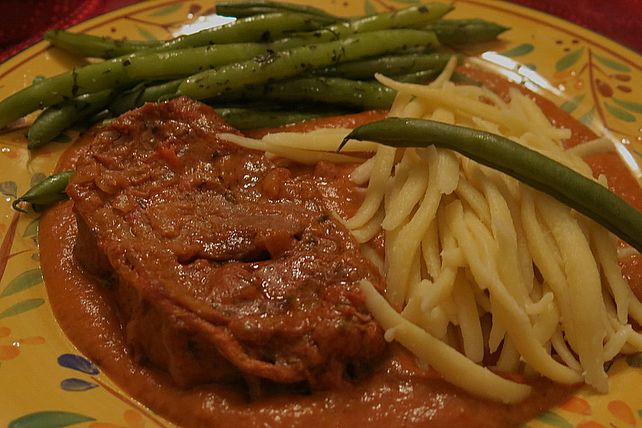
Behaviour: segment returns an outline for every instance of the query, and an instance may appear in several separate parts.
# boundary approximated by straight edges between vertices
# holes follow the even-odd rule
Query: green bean
[[[465,85],[469,85],[481,87],[483,86],[482,82],[481,82],[470,77],[464,73],[462,73],[455,71],[452,75],[450,79],[451,82],[458,84]]]
[[[642,251],[642,213],[598,183],[553,160],[503,137],[478,130],[421,119],[388,118],[384,120],[371,123],[355,129],[342,142],[341,147],[350,139],[373,141],[395,147],[424,147],[432,145],[453,150],[480,163],[503,172],[547,194],[599,223],[639,251]]]
[[[345,114],[345,111],[299,111],[277,110],[273,107],[255,108],[227,107],[214,109],[215,111],[225,119],[227,123],[237,129],[242,130],[265,128],[273,128],[325,116]]]
[[[253,16],[267,13],[284,12],[296,13],[315,17],[322,21],[330,24],[344,19],[330,14],[323,10],[311,6],[307,6],[288,3],[283,3],[266,0],[254,0],[256,1],[230,2],[217,2],[216,7],[216,13],[225,16],[232,16],[238,18]]]
[[[331,42],[310,45],[279,52],[272,52],[247,61],[223,66],[200,73],[187,79],[179,86],[178,93],[197,99],[210,98],[220,94],[252,85],[261,84],[271,80],[282,80],[315,69],[370,56],[385,54],[412,47],[436,46],[436,39],[433,33],[414,30],[387,30],[360,34],[349,38]]]
[[[159,41],[141,41],[119,40],[107,37],[103,37],[80,33],[74,33],[62,30],[52,30],[44,33],[44,39],[48,41],[54,46],[72,53],[85,57],[108,58],[112,58],[128,54],[135,51],[143,50],[153,48],[159,46]]]
[[[360,33],[400,28],[418,28],[434,22],[453,9],[451,5],[440,3],[432,3],[425,5],[413,6],[402,9],[370,15],[345,22],[334,24],[319,30],[306,33],[293,33],[291,37],[298,38],[302,38],[317,42],[322,42],[336,40]]]
[[[222,95],[206,101],[213,105],[234,102],[238,103],[249,102],[260,99],[281,104],[313,105],[321,104],[356,109],[386,109],[390,107],[396,92],[372,79],[366,81],[346,79],[337,77],[313,76],[275,82],[231,92]],[[425,70],[418,72],[394,76],[392,77],[396,80],[409,83],[424,83],[432,80],[439,74],[440,70]]]
[[[252,88],[236,93],[230,93],[228,97],[222,99],[251,100],[262,99],[279,103],[294,103],[315,105],[319,103],[361,109],[387,109],[392,105],[396,92],[374,80],[364,81],[332,77],[319,76],[295,79],[271,83],[258,88]],[[427,70],[418,72],[395,76],[395,80],[408,83],[423,83],[433,80],[439,74],[439,70]]]
[[[0,101],[0,129],[21,117],[36,110],[49,106],[86,93],[96,92],[107,89],[112,89],[131,82],[125,70],[126,59],[115,59],[89,65],[45,79],[31,85]]]
[[[172,79],[180,77],[185,77],[226,64],[248,60],[256,56],[266,53],[271,50],[271,45],[263,43],[232,43],[226,44],[187,48],[163,52],[142,53],[130,58],[127,72],[130,77],[137,79]],[[300,40],[299,45],[306,43]]]
[[[274,13],[239,19],[234,22],[221,26],[206,29],[190,35],[181,36],[163,43],[157,50],[170,50],[182,48],[204,46],[214,44],[257,42],[265,42],[278,39],[296,31],[308,31],[321,28],[323,24],[314,18],[307,16],[291,13]]]
[[[174,80],[150,86],[146,86],[142,94],[139,98],[142,103],[149,102],[153,102],[173,97],[177,95],[177,91],[179,86],[183,81],[182,79]]]
[[[362,109],[384,109],[390,107],[396,92],[374,81],[364,81],[352,80],[334,77],[325,77],[321,76],[295,79],[271,83],[258,88],[251,88],[227,95],[223,99],[233,99],[249,100],[262,99],[279,103],[315,104],[320,103]]]
[[[394,76],[388,76],[397,81],[407,83],[424,83],[429,82],[435,79],[442,71],[438,69],[428,69],[400,75]]]
[[[432,53],[430,54],[414,54],[383,56],[375,58],[345,63],[315,71],[315,74],[330,76],[343,77],[349,79],[371,79],[376,72],[382,73],[388,76],[411,73],[424,70],[442,70],[452,55],[449,53]]]
[[[90,116],[87,120],[83,120],[82,123],[78,123],[74,124],[74,128],[80,132],[84,132],[92,125],[96,123],[103,122],[113,118],[114,116],[107,107]]]
[[[27,135],[28,143],[27,147],[31,150],[41,147],[53,139],[66,129],[78,122],[102,110],[109,102],[112,97],[113,90],[105,90],[95,93],[85,94],[80,96],[49,107],[42,112],[31,125]]]
[[[363,32],[375,31],[384,29],[403,28],[418,28],[428,23],[437,21],[454,8],[452,5],[441,3],[430,3],[425,5],[413,6],[393,11],[363,17],[350,22],[348,25],[351,30],[358,33]],[[336,24],[330,30],[342,31],[339,26],[345,27],[345,24]]]
[[[119,115],[134,108],[141,106],[147,102],[156,102],[161,100],[170,98],[176,95],[178,87],[182,83],[183,79],[180,79],[149,86],[142,84],[122,93],[113,100],[109,106],[109,110],[115,115]]]
[[[262,42],[279,39],[293,32],[317,30],[326,24],[313,17],[292,13],[271,13],[240,19],[225,25],[205,29],[193,34],[180,36],[166,41],[155,41],[117,40],[109,38],[97,38],[83,34],[67,32],[59,30],[55,33],[51,33],[48,40],[56,46],[74,53],[94,57],[109,57],[115,55],[124,55],[144,51],[165,51],[177,49],[204,46],[215,44]]]
[[[16,211],[27,212],[20,207],[22,203],[29,203],[36,210],[67,198],[65,191],[67,185],[70,178],[74,173],[73,171],[66,171],[48,177],[39,183],[30,188],[25,194],[13,201],[12,206]]]
[[[467,19],[463,20],[445,20],[437,21],[423,28],[435,32],[439,40],[442,44],[454,46],[487,42],[495,40],[497,36],[509,28],[497,24],[480,19]]]

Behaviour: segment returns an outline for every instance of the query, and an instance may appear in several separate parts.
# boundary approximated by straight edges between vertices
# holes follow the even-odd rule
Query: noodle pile
[[[519,402],[531,392],[529,386],[506,379],[496,373],[537,373],[563,384],[585,382],[601,392],[607,392],[608,384],[604,365],[618,355],[642,350],[642,336],[631,328],[630,319],[642,324],[642,306],[623,278],[618,262],[616,240],[605,229],[550,197],[508,176],[447,150],[433,147],[398,149],[365,142],[350,141],[343,152],[375,151],[366,162],[352,155],[332,153],[349,130],[333,129],[302,134],[290,133],[269,134],[260,141],[228,134],[221,136],[240,145],[307,163],[325,160],[336,162],[362,162],[350,176],[355,183],[367,185],[364,201],[355,215],[344,222],[387,279],[385,299],[366,280],[361,283],[369,309],[386,331],[386,340],[395,340],[412,352],[423,364],[434,368],[448,381],[476,395],[507,403]],[[478,129],[505,136],[592,178],[591,170],[581,156],[613,148],[600,139],[566,151],[561,141],[571,136],[569,130],[554,128],[533,100],[513,88],[508,103],[486,88],[450,83],[455,61],[451,61],[440,77],[429,85],[405,84],[378,75],[377,80],[398,92],[389,116],[424,118]],[[384,261],[367,243],[381,232],[385,237],[385,257]]]

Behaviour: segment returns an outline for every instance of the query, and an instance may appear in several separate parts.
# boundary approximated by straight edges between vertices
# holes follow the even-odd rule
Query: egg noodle
[[[642,351],[642,335],[632,329],[630,319],[642,325],[642,306],[624,280],[618,263],[617,240],[600,226],[557,201],[504,174],[481,165],[451,151],[434,147],[398,149],[367,142],[350,141],[341,154],[334,153],[348,129],[325,129],[304,133],[275,133],[258,140],[227,134],[220,136],[241,145],[308,164],[323,160],[335,162],[361,162],[350,176],[355,183],[367,186],[363,203],[353,217],[344,220],[368,256],[386,277],[387,289],[384,297],[367,281],[360,283],[369,309],[385,330],[386,340],[398,342],[412,352],[422,364],[438,371],[446,380],[475,395],[507,403],[518,402],[530,394],[530,386],[503,378],[497,373],[537,373],[563,384],[585,383],[604,393],[609,388],[604,365],[619,354]],[[570,130],[555,128],[531,98],[512,88],[509,103],[484,87],[454,84],[449,81],[456,64],[454,58],[435,81],[427,85],[400,83],[378,74],[378,81],[398,92],[388,116],[423,118],[484,130],[509,138],[592,178],[592,172],[581,156],[615,148],[602,138],[565,151],[561,141],[570,137]],[[383,230],[385,238],[385,260],[369,247],[368,242]],[[349,152],[375,152],[366,162]],[[490,354],[496,356],[489,365],[485,360]],[[599,182],[606,186],[606,177],[599,177]]]

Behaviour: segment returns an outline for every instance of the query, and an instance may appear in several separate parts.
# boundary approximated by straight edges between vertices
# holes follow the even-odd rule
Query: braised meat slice
[[[318,176],[310,169],[267,158],[264,153],[248,150],[216,138],[218,132],[235,132],[209,107],[182,97],[165,103],[145,105],[93,131],[87,138],[93,139],[76,162],[76,173],[66,190],[74,203],[79,232],[75,255],[87,271],[103,277],[112,291],[122,316],[127,341],[137,357],[168,371],[178,385],[189,386],[213,381],[262,380],[288,384],[306,382],[315,387],[332,387],[344,383],[346,370],[368,364],[380,356],[385,346],[381,330],[366,309],[357,283],[366,277],[381,288],[382,280],[375,268],[360,254],[358,244],[330,212],[318,184],[330,178]]]

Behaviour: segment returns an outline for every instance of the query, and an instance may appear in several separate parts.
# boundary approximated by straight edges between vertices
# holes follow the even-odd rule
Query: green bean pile
[[[381,72],[403,81],[427,81],[437,75],[455,52],[454,47],[493,40],[507,28],[481,20],[445,20],[441,18],[453,9],[450,4],[432,3],[362,17],[346,18],[335,16],[314,7],[260,0],[244,2],[219,2],[216,13],[237,18],[233,23],[164,41],[119,40],[59,30],[47,32],[44,38],[54,46],[80,56],[105,59],[34,83],[0,102],[0,129],[37,110],[43,110],[28,129],[28,149],[40,148],[79,122],[92,122],[121,114],[142,104],[183,95],[212,104],[223,113],[230,124],[240,129],[275,126],[324,115],[389,108],[394,94],[373,79],[374,72]],[[290,105],[298,104],[295,112]]]

